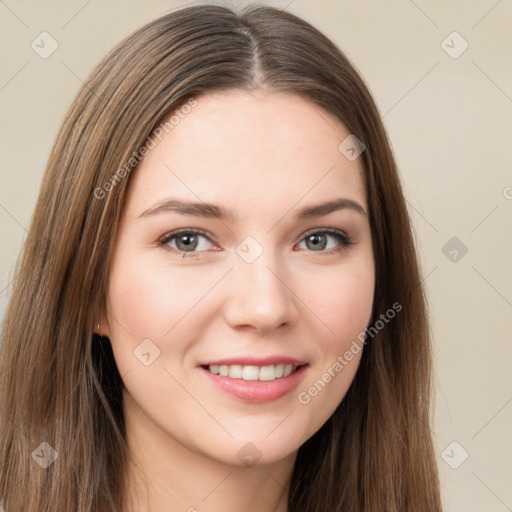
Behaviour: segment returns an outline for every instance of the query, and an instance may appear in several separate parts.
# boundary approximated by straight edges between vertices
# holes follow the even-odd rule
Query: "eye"
[[[183,229],[167,234],[158,241],[158,245],[177,254],[183,258],[197,257],[199,253],[208,250],[208,243],[212,243],[211,239],[205,231],[196,229]],[[307,248],[314,252],[329,254],[338,252],[353,244],[352,239],[343,232],[336,229],[329,228],[315,231],[311,231],[304,236],[302,240],[305,241]],[[338,245],[328,247],[327,238],[338,240]],[[206,243],[200,241],[206,239]],[[325,251],[326,247],[330,250]]]
[[[166,235],[158,241],[158,245],[174,252],[184,258],[197,256],[196,252],[203,252],[205,244],[207,247],[208,243],[201,242],[201,239],[211,242],[210,238],[204,231],[195,229],[183,229],[170,233]],[[203,250],[195,250],[201,247]]]
[[[318,252],[328,254],[339,252],[354,243],[350,237],[341,231],[331,228],[318,231],[311,231],[305,235],[304,240],[307,248],[312,250],[312,252]],[[328,246],[328,238],[334,239],[338,241],[338,246]],[[331,250],[325,251],[326,248]]]

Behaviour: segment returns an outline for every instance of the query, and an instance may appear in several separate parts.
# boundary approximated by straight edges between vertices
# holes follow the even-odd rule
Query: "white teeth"
[[[263,366],[260,368],[259,375],[259,380],[266,381],[271,381],[276,379],[276,370],[274,365],[271,365],[267,366]]]
[[[242,378],[242,366],[240,365],[231,365],[233,366],[229,366],[229,377],[238,379]]]
[[[290,375],[298,366],[291,364],[279,364],[277,365],[256,366],[252,365],[243,366],[241,365],[212,365],[208,366],[209,371],[214,374],[222,376],[250,381],[254,381],[258,380],[263,381],[270,381]]]
[[[245,380],[258,380],[259,378],[259,367],[257,366],[244,366],[243,368],[243,372],[242,379]]]

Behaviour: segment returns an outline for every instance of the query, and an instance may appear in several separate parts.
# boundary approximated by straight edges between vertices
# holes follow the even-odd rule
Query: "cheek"
[[[319,274],[315,280],[317,287],[309,289],[309,304],[324,325],[322,329],[323,335],[316,335],[314,351],[316,363],[311,367],[309,376],[300,388],[297,396],[298,406],[308,420],[308,431],[311,435],[329,418],[343,399],[354,378],[360,362],[363,350],[362,336],[371,319],[374,290],[374,269],[372,260],[364,258],[354,264],[343,266],[337,272],[327,271],[325,275]]]
[[[225,273],[225,269],[197,271],[192,268],[173,268],[158,258],[144,258],[139,255],[130,255],[129,251],[125,250],[123,256],[115,259],[110,273],[108,290],[109,334],[111,342],[121,374],[139,366],[133,356],[145,346],[143,354],[151,344],[141,345],[148,338],[158,348],[153,348],[158,355],[153,366],[158,367],[166,365],[178,366],[185,356],[190,340],[199,336],[203,325],[209,321],[212,311],[206,309],[207,300],[203,300],[214,285]]]
[[[161,284],[152,271],[135,260],[127,258],[117,262],[110,275],[109,290],[109,311],[111,318],[110,323],[112,334],[122,329],[134,337],[155,337],[161,335],[165,325],[169,323],[164,314],[168,307],[173,302],[173,298],[168,294],[163,294]]]
[[[342,266],[334,272],[330,269],[316,273],[315,279],[311,280],[303,292],[303,296],[308,298],[306,302],[314,314],[321,320],[325,327],[324,333],[325,348],[339,349],[341,344],[350,340],[366,328],[371,318],[375,283],[373,263],[369,260],[362,260],[356,264]]]
[[[183,318],[208,290],[208,282],[199,279],[198,273],[182,271],[174,271],[159,262],[150,261],[151,259],[125,257],[117,261],[110,274],[109,291],[109,308],[115,328],[116,321],[124,327],[131,335],[161,338],[167,333]]]
[[[109,336],[119,371],[122,376],[128,375],[129,382],[134,378],[144,382],[144,371],[150,375],[154,373],[155,369],[162,361],[162,335],[172,327],[171,306],[175,300],[171,295],[172,287],[167,295],[162,292],[164,288],[152,269],[150,265],[144,265],[125,251],[122,257],[118,255],[114,262],[109,276],[108,297]],[[143,366],[146,353],[150,353],[151,360],[156,361],[148,369]],[[143,359],[136,360],[137,355]]]

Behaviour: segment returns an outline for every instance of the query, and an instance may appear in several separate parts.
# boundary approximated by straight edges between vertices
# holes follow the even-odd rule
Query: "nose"
[[[280,327],[295,323],[298,317],[295,296],[293,292],[293,283],[290,283],[289,273],[284,273],[283,265],[279,265],[268,249],[250,264],[241,258],[236,257],[235,268],[230,272],[229,283],[230,289],[228,293],[230,297],[225,306],[225,318],[228,324],[234,328],[251,328],[262,335],[270,332]]]

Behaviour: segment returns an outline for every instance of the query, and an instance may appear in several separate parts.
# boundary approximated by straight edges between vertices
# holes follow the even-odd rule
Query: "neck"
[[[296,456],[296,452],[274,463],[249,467],[231,464],[216,460],[203,453],[194,451],[169,435],[156,425],[126,397],[125,407],[126,433],[128,448],[132,461],[128,466],[126,475],[127,491],[123,512],[225,512],[237,512],[241,510],[248,512],[259,512],[263,510],[271,512],[287,512],[287,504],[290,481]]]

